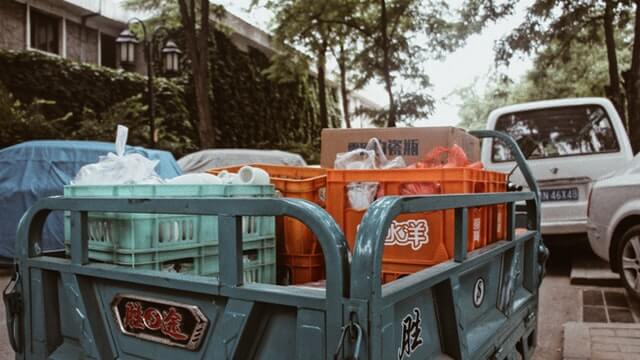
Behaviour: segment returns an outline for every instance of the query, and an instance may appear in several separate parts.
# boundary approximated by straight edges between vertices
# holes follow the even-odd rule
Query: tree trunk
[[[214,148],[216,143],[214,118],[211,115],[209,92],[210,79],[209,72],[209,0],[200,0],[200,29],[196,29],[196,15],[195,0],[179,0],[179,4],[182,23],[185,34],[185,40],[187,48],[187,55],[191,63],[191,67],[194,86],[195,99],[198,116],[198,130],[201,148]]]
[[[320,112],[320,118],[321,128],[329,128],[328,117],[327,105],[326,86],[326,47],[323,42],[320,48],[318,54],[317,68],[318,84],[318,93]]]
[[[343,114],[345,122],[347,128],[351,128],[350,116],[349,107],[349,92],[347,86],[347,74],[346,61],[344,53],[345,52],[343,42],[340,45],[340,51],[338,64],[340,73],[341,90],[341,94],[343,110]]]
[[[626,91],[628,100],[627,105],[627,109],[629,132],[629,138],[635,155],[640,149],[640,62],[640,0],[636,0],[636,9],[634,31],[634,40],[632,54],[631,67],[629,71],[624,74]]]
[[[380,25],[381,29],[381,46],[383,53],[383,64],[382,69],[386,91],[388,95],[389,109],[387,123],[387,127],[396,127],[396,105],[394,100],[392,83],[390,53],[390,46],[388,36],[388,23],[386,5],[386,0],[380,0],[381,10]]]
[[[612,0],[606,0],[606,4],[604,18],[605,44],[606,44],[608,64],[609,76],[610,83],[605,89],[607,97],[612,101],[628,131],[628,125],[626,121],[624,99],[622,94],[617,60],[616,47],[613,22],[614,22],[614,15],[613,11],[616,3]]]

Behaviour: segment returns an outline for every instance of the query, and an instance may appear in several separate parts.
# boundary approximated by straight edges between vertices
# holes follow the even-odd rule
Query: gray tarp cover
[[[294,166],[304,166],[307,164],[300,155],[278,150],[263,150],[241,149],[212,149],[201,151],[187,155],[178,160],[178,163],[184,173],[193,173],[204,172],[212,168],[239,165],[257,163],[261,163]]]

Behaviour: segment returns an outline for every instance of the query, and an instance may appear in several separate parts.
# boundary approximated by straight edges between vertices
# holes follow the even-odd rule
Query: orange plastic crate
[[[411,273],[398,273],[387,271],[383,271],[381,277],[382,284],[385,284],[406,276],[410,274]]]
[[[346,186],[353,182],[377,182],[386,195],[401,195],[402,185],[410,183],[439,183],[442,194],[473,193],[487,192],[488,187],[486,171],[466,168],[449,168],[445,169],[405,169],[383,170],[347,170],[327,169],[327,210],[343,230],[350,247],[353,248],[358,227],[366,210],[357,210],[350,208]],[[401,274],[411,273],[423,268],[437,264],[452,258],[454,251],[454,223],[455,217],[453,209],[415,214],[403,214],[394,220],[386,240],[383,258],[383,271]],[[469,208],[468,239],[468,250],[479,248],[487,244],[489,207]],[[404,264],[410,267],[404,271],[399,271],[398,266]]]
[[[326,181],[326,169],[307,167],[298,167],[264,164],[251,164],[250,166],[260,168],[268,172],[275,188],[285,197],[305,199],[324,207],[325,203]],[[284,220],[280,219],[277,227],[279,230],[277,236],[283,241],[279,251],[286,254],[303,254],[308,255],[321,253],[320,247],[312,233],[304,224],[293,218],[285,217]],[[207,172],[216,175],[225,170],[229,172],[238,172],[242,165],[229,167],[212,169]]]
[[[412,274],[417,272],[425,268],[424,266],[419,266],[403,263],[397,263],[387,262],[383,261],[383,270],[381,276],[382,283],[384,284]]]
[[[491,207],[488,213],[489,218],[488,221],[489,226],[487,239],[487,243],[489,244],[497,241],[506,239],[507,229],[507,212],[505,204],[498,204]],[[508,174],[497,172],[486,172],[485,175],[487,180],[488,186],[487,192],[506,192],[507,186],[507,180]]]
[[[323,255],[321,252],[320,254],[306,255],[286,254],[284,255],[283,266],[286,268],[289,280],[289,284],[294,285],[304,284],[321,280],[325,278],[325,271]]]

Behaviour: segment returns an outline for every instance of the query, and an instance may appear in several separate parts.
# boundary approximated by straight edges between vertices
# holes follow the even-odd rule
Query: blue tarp
[[[17,225],[24,212],[40,198],[63,194],[63,187],[71,181],[82,166],[97,162],[99,157],[111,152],[115,153],[115,143],[84,141],[52,141],[29,141],[0,150],[0,256],[10,258],[14,257]],[[127,153],[137,152],[153,160],[160,160],[155,170],[161,177],[167,179],[180,175],[181,171],[172,154],[165,151],[152,150],[136,147],[127,147]],[[63,249],[64,235],[63,216],[61,212],[50,215],[45,225],[42,246],[45,251]]]

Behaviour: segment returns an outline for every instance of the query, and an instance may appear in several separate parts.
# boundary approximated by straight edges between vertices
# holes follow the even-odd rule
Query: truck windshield
[[[550,108],[505,114],[498,118],[494,130],[505,132],[512,136],[516,141],[527,159],[537,159],[574,156],[613,152],[619,152],[619,146],[610,120],[606,112],[600,105],[582,105]],[[499,141],[493,141],[492,162],[514,161],[509,148]]]

